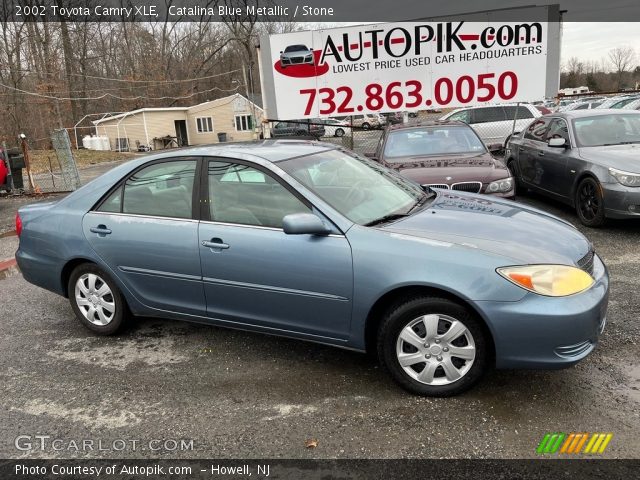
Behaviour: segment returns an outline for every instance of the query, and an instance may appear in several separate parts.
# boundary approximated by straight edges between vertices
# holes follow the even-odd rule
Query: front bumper
[[[494,339],[496,355],[496,368],[553,369],[568,367],[580,361],[595,349],[600,335],[605,326],[609,291],[609,277],[605,266],[596,254],[594,261],[594,285],[585,292],[565,297],[547,297],[528,292],[521,301],[513,302],[503,302],[483,301],[475,302],[488,324]]]
[[[619,219],[630,218],[640,218],[640,187],[627,187],[617,183],[602,184],[604,198],[605,212],[605,216],[609,218]]]

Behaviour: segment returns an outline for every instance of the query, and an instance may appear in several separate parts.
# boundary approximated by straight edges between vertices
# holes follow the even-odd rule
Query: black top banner
[[[172,0],[0,0],[0,21],[21,22],[65,21],[70,22],[288,22],[334,23],[341,22],[386,22],[441,18],[458,19],[463,16],[466,21],[481,21],[486,19],[486,11],[493,10],[492,16],[494,20],[513,21],[545,21],[545,18],[533,18],[531,6],[558,5],[565,21],[595,22],[614,21],[640,21],[640,2],[633,0],[537,0],[497,0],[444,2],[439,0]]]

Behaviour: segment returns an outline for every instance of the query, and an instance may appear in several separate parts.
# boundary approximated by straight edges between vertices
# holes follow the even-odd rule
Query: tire
[[[370,129],[370,124],[368,122],[364,122],[361,126],[364,130],[366,130]]]
[[[341,128],[337,128],[335,131],[335,135],[336,137],[340,137],[344,136],[345,133],[343,129]]]
[[[485,372],[488,366],[488,342],[483,326],[478,318],[464,307],[450,300],[436,297],[419,296],[400,301],[390,307],[383,316],[378,332],[377,341],[377,348],[379,360],[395,381],[409,392],[423,396],[445,397],[460,394],[473,386]],[[402,366],[399,359],[399,355],[408,356],[404,361],[413,363]],[[459,333],[451,338],[446,338],[452,328]],[[464,359],[451,354],[454,348],[459,349],[455,352],[468,358]],[[400,334],[416,343],[417,347],[400,337]],[[427,335],[425,325],[429,325],[431,334]],[[407,335],[409,327],[415,336]]]
[[[118,287],[108,274],[94,264],[86,263],[76,267],[70,276],[68,284],[69,301],[76,316],[86,328],[99,335],[112,335],[121,330],[128,318],[128,307]],[[98,294],[105,286],[109,292]]]
[[[595,228],[603,226],[606,222],[604,207],[604,200],[601,187],[598,181],[591,177],[585,177],[579,184],[576,190],[575,197],[575,204],[576,212],[580,220],[583,225]]]

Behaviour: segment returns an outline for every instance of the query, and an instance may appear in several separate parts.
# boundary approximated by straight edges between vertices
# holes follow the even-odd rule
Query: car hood
[[[611,167],[635,173],[640,173],[640,144],[629,144],[625,145],[602,146],[596,147],[581,147],[579,151],[580,157],[588,161],[607,167]]]
[[[474,248],[511,259],[512,264],[537,264],[541,263],[562,264],[574,264],[588,253],[592,247],[588,241],[580,232],[567,222],[537,209],[520,205],[510,201],[489,199],[485,196],[461,193],[440,192],[428,207],[417,213],[381,228],[385,231],[429,240],[452,243],[470,248]]]
[[[487,153],[477,154],[434,156],[420,156],[397,158],[392,162],[384,161],[385,166],[397,170],[407,177],[421,184],[450,183],[473,181],[479,181],[485,183],[508,177],[509,173],[505,165]]]

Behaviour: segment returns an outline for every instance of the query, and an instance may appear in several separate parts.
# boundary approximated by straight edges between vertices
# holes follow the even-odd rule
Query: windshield
[[[634,143],[640,143],[640,114],[631,114],[611,115],[601,115],[592,117],[578,118],[573,120],[573,124],[578,146],[585,147]]]
[[[286,53],[295,52],[306,51],[308,50],[306,46],[304,45],[293,45],[285,48],[284,52]]]
[[[332,150],[279,162],[277,165],[351,221],[363,225],[372,224],[386,217],[407,214],[412,208],[425,199],[426,193],[417,185],[405,179],[395,172],[373,161],[338,150]]]
[[[487,149],[470,127],[463,126],[439,126],[400,130],[390,133],[386,143],[383,156],[386,161],[393,162],[401,162],[402,157],[410,157],[430,155],[443,155],[467,153],[484,153]]]

